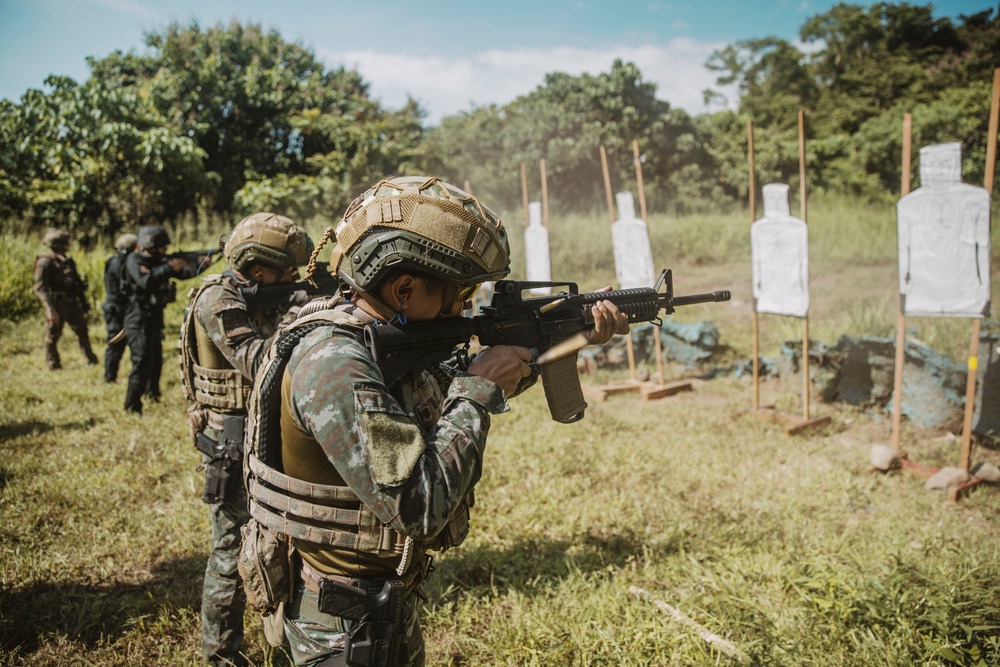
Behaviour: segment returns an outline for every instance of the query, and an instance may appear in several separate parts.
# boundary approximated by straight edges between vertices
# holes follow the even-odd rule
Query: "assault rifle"
[[[577,370],[577,352],[586,342],[581,333],[595,326],[590,307],[600,300],[612,301],[631,323],[644,322],[663,323],[659,316],[661,310],[670,315],[677,307],[701,303],[728,301],[731,297],[729,290],[686,296],[674,296],[671,271],[664,269],[654,287],[579,294],[576,283],[497,281],[491,304],[481,307],[479,316],[447,318],[397,325],[367,326],[364,333],[365,342],[382,370],[386,384],[390,385],[407,373],[418,373],[430,366],[451,358],[457,346],[465,345],[459,353],[460,363],[466,363],[470,339],[475,335],[484,346],[505,344],[523,346],[533,350],[533,362],[540,370],[547,402],[553,419],[561,423],[571,423],[583,418],[586,406]],[[536,287],[565,288],[565,292],[552,296],[524,299],[522,291]]]
[[[223,242],[220,241],[219,247],[200,250],[186,251],[181,251],[170,253],[164,256],[167,260],[178,259],[183,259],[187,264],[183,271],[184,273],[183,279],[193,278],[199,275],[206,269],[213,264],[222,256]]]
[[[284,303],[294,294],[298,292],[304,293],[310,300],[318,297],[333,296],[338,293],[339,281],[324,265],[317,265],[309,279],[290,283],[281,283],[266,286],[256,283],[248,287],[241,287],[240,292],[252,308],[259,309]]]

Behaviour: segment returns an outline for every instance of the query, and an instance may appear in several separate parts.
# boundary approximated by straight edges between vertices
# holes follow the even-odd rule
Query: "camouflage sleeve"
[[[398,531],[419,540],[431,539],[444,527],[460,503],[480,478],[483,454],[491,416],[509,409],[500,389],[489,380],[465,374],[455,377],[443,402],[442,415],[433,430],[425,431],[412,415],[403,410],[384,383],[382,375],[365,347],[351,339],[334,335],[311,345],[301,344],[289,362],[289,396],[293,414],[300,426],[320,443],[327,457],[345,482],[380,519]]]
[[[263,336],[251,325],[248,316],[246,303],[236,295],[229,292],[221,285],[209,285],[199,294],[194,305],[196,309],[195,315],[210,337],[214,345],[228,362],[245,377],[252,381],[263,360],[265,355],[273,340],[273,336]]]

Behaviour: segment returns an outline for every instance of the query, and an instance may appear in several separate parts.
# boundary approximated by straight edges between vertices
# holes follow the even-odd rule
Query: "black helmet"
[[[166,230],[162,227],[154,225],[140,227],[138,234],[138,246],[146,250],[159,247],[167,247],[170,243],[170,237]]]

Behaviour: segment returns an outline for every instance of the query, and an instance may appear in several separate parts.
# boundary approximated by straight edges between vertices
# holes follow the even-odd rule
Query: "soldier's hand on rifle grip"
[[[506,397],[514,393],[522,379],[531,373],[531,369],[527,362],[531,359],[532,355],[529,349],[521,346],[503,345],[495,345],[478,354],[469,365],[468,372],[485,378],[493,382],[500,387]]]
[[[592,307],[591,311],[595,321],[595,327],[583,333],[589,344],[601,344],[607,342],[616,334],[627,334],[630,329],[626,315],[620,312],[616,305],[610,301],[605,300],[595,303]],[[607,289],[598,291],[607,291]]]
[[[169,259],[167,262],[170,267],[173,271],[178,272],[184,270],[188,265],[186,260],[180,257]]]

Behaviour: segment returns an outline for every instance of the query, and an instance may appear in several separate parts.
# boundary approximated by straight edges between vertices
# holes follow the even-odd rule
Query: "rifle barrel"
[[[732,298],[729,290],[721,290],[708,293],[684,296],[674,297],[672,301],[674,306],[681,306],[704,303],[728,301]]]

